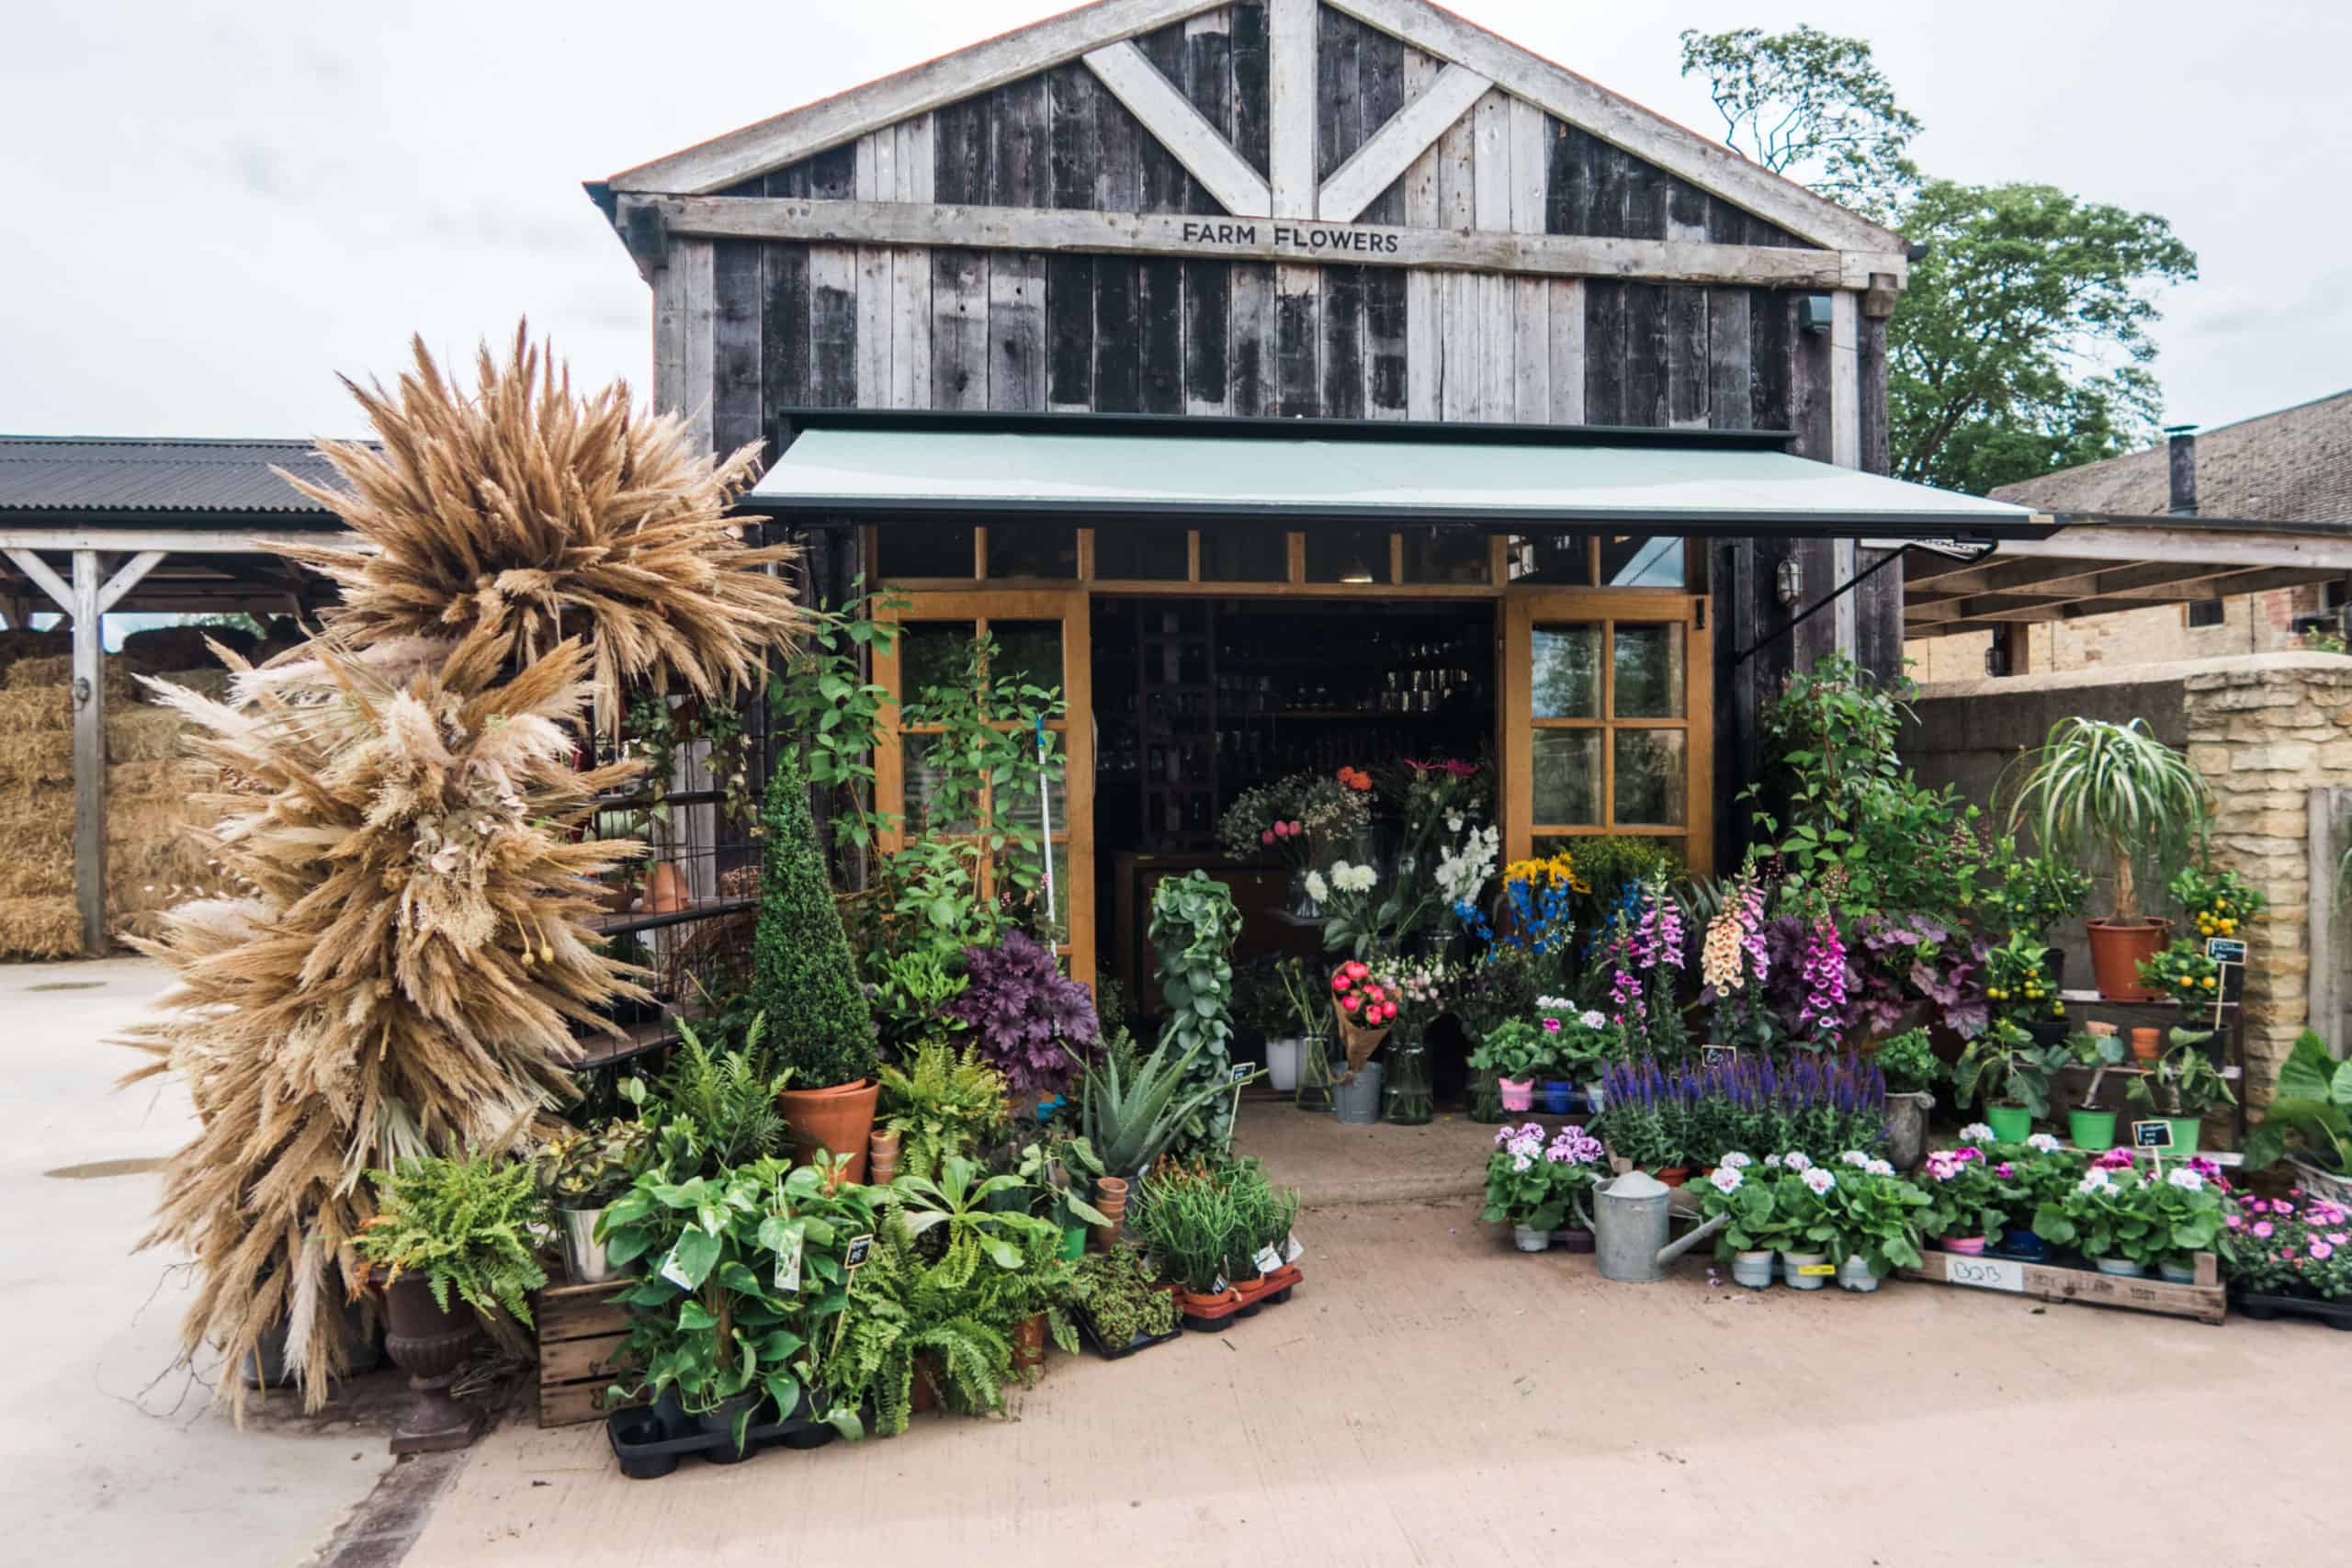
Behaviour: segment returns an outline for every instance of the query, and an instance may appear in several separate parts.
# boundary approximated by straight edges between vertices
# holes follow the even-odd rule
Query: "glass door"
[[[1091,986],[1094,962],[1093,784],[1094,768],[1089,616],[1083,591],[1009,591],[902,593],[877,613],[901,626],[892,648],[874,655],[875,682],[891,694],[876,761],[876,806],[895,825],[883,838],[886,849],[901,848],[908,828],[961,835],[1016,825],[1046,840],[1057,945],[1072,977]],[[904,721],[901,706],[927,690],[952,688],[970,675],[971,649],[983,637],[997,649],[979,676],[991,684],[1010,676],[1031,687],[1059,692],[1063,708],[1046,726],[1064,769],[1051,789],[1043,791],[1034,764],[1010,770],[1001,783],[984,784],[974,800],[960,800],[946,787],[935,750],[945,739],[941,723]],[[996,863],[982,857],[978,871],[983,897],[998,894]],[[1012,724],[991,720],[991,727],[1010,734]],[[955,813],[953,821],[934,818],[942,809]],[[1021,753],[1034,760],[1034,744]]]
[[[1551,853],[1581,837],[1638,835],[1668,840],[1694,873],[1712,870],[1712,655],[1702,595],[1535,592],[1506,595],[1501,654],[1502,821],[1508,860]]]

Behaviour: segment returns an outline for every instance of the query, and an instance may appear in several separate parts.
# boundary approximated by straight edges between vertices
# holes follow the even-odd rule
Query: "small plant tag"
[[[2173,1147],[2173,1127],[2168,1120],[2144,1120],[2132,1122],[2132,1128],[2133,1146],[2139,1149],[2162,1150]]]
[[[1284,1261],[1281,1252],[1275,1246],[1271,1244],[1258,1251],[1255,1261],[1261,1274],[1271,1273],[1283,1267]]]
[[[1802,1276],[1828,1276],[1836,1274],[1836,1266],[1829,1264],[1800,1265],[1797,1272]]]
[[[1212,1294],[1221,1294],[1231,1289],[1230,1283],[1223,1274],[1219,1273],[1216,1278]]]
[[[797,1223],[786,1229],[784,1247],[778,1250],[774,1286],[779,1292],[797,1293],[801,1288],[802,1264],[805,1243],[805,1227]]]
[[[680,1265],[676,1250],[673,1247],[659,1270],[659,1276],[684,1290],[691,1291],[694,1287]]]
[[[1284,1246],[1283,1260],[1285,1264],[1296,1262],[1304,1255],[1304,1248],[1294,1230],[1287,1235]]]
[[[862,1266],[868,1257],[875,1238],[871,1234],[855,1236],[850,1241],[844,1261],[846,1269],[854,1270]]]
[[[1235,1064],[1229,1070],[1229,1082],[1237,1086],[1246,1083],[1257,1070],[1251,1064]]]
[[[1702,1046],[1702,1065],[1709,1067],[1736,1066],[1738,1048],[1731,1045],[1707,1044]]]
[[[2247,955],[2247,943],[2242,939],[2215,937],[2208,939],[2205,954],[2218,964],[2244,964]]]

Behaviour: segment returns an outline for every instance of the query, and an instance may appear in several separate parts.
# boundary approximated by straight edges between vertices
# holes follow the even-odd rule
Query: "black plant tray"
[[[1182,1337],[1183,1330],[1182,1324],[1159,1336],[1147,1335],[1139,1332],[1125,1347],[1114,1349],[1105,1347],[1091,1318],[1081,1310],[1077,1315],[1081,1336],[1097,1355],[1105,1359],[1114,1360],[1125,1358],[1145,1349],[1174,1340]]]
[[[1264,1278],[1269,1280],[1281,1278],[1285,1282],[1271,1290],[1261,1287],[1255,1292],[1213,1314],[1182,1314],[1180,1320],[1182,1327],[1197,1332],[1213,1333],[1226,1331],[1236,1320],[1255,1316],[1264,1306],[1287,1303],[1304,1274],[1294,1265],[1287,1265]]]
[[[2304,1317],[2323,1322],[2340,1331],[2352,1331],[2352,1300],[2326,1300],[2319,1298],[2256,1292],[2233,1286],[2229,1293],[2233,1309],[2258,1322],[2282,1317]]]
[[[821,1448],[840,1435],[829,1423],[798,1418],[748,1427],[741,1456],[737,1456],[731,1432],[707,1433],[690,1428],[681,1435],[643,1442],[624,1441],[623,1430],[647,1423],[660,1427],[662,1419],[653,1407],[639,1405],[614,1411],[605,1419],[608,1439],[623,1474],[632,1479],[652,1479],[673,1472],[683,1456],[699,1454],[713,1463],[736,1463],[773,1446],[801,1450]]]

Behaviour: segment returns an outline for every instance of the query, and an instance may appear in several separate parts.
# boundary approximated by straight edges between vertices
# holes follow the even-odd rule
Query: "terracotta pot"
[[[895,1129],[876,1129],[869,1134],[866,1179],[871,1185],[887,1186],[894,1179],[900,1148],[901,1133]]]
[[[1677,1188],[1683,1186],[1689,1179],[1690,1171],[1689,1167],[1673,1167],[1661,1168],[1652,1173],[1657,1180],[1667,1187]]]
[[[615,915],[628,914],[639,893],[639,886],[635,876],[631,875],[618,882],[606,884],[604,903],[606,912]]]
[[[410,1273],[399,1276],[385,1291],[388,1325],[385,1348],[397,1366],[408,1375],[413,1403],[392,1432],[390,1450],[396,1454],[455,1450],[469,1446],[481,1431],[481,1415],[450,1397],[447,1390],[482,1331],[474,1311],[452,1296],[452,1311],[440,1309],[424,1275]]]
[[[1106,1176],[1097,1179],[1094,1185],[1093,1204],[1106,1218],[1108,1224],[1091,1227],[1091,1235],[1096,1251],[1109,1252],[1115,1245],[1121,1232],[1128,1192],[1128,1183],[1123,1179]]]
[[[778,1107],[787,1124],[787,1140],[796,1160],[806,1164],[820,1149],[851,1156],[845,1179],[857,1184],[866,1180],[867,1156],[878,1097],[878,1083],[864,1077],[854,1083],[817,1089],[786,1089],[778,1095]]]
[[[2154,1027],[2135,1027],[2131,1031],[2130,1044],[2132,1057],[2140,1062],[2154,1062],[2161,1056],[2160,1031]]]
[[[645,912],[650,914],[671,913],[685,909],[688,902],[687,885],[682,873],[674,863],[664,862],[653,866],[647,878],[644,896]]]
[[[1019,1370],[1032,1370],[1041,1366],[1045,1360],[1047,1335],[1047,1322],[1045,1314],[1039,1314],[1016,1324],[1012,1337],[1013,1365]]]
[[[2096,986],[2102,998],[2117,1001],[2146,1001],[2155,999],[2157,994],[2146,988],[2139,977],[2138,964],[2163,951],[2168,940],[2171,921],[2160,919],[2131,924],[2095,919],[2086,922]]]
[[[1200,1315],[1215,1313],[1237,1298],[1238,1292],[1229,1288],[1222,1292],[1199,1293],[1185,1290],[1179,1290],[1180,1306],[1186,1312]]]

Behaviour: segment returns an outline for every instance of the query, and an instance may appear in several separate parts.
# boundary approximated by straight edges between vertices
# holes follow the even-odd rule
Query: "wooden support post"
[[[2352,1043],[2345,1032],[2346,975],[2340,949],[2342,925],[2337,886],[2337,864],[2346,848],[2347,807],[2352,807],[2352,789],[2321,786],[2308,791],[2308,885],[2306,896],[2308,979],[2307,1027],[2316,1032],[2340,1057]]]
[[[95,550],[82,549],[73,552],[72,617],[75,886],[85,956],[102,956],[107,942],[105,894],[105,794],[106,775],[100,558]]]

